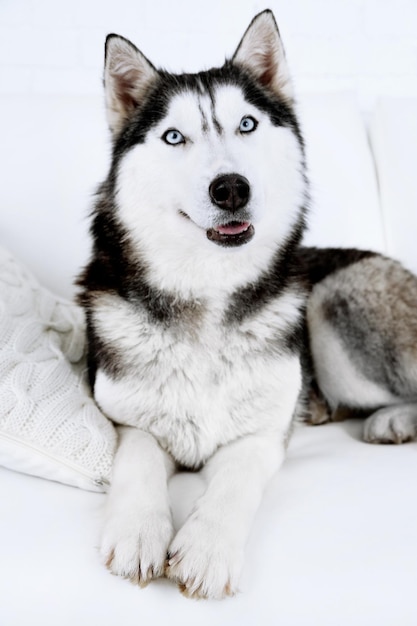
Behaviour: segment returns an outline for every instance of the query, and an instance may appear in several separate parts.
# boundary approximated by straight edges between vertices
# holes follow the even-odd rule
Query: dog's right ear
[[[105,47],[105,59],[104,80],[107,118],[111,130],[114,135],[120,131],[125,121],[140,103],[148,87],[158,77],[158,72],[140,51],[128,40],[120,36],[112,34],[107,36]]]

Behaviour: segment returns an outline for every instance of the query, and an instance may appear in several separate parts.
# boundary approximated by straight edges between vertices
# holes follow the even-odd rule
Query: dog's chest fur
[[[97,332],[104,339],[111,366],[106,368],[104,359],[98,371],[95,386],[95,397],[105,413],[118,423],[139,427],[154,435],[162,446],[180,463],[189,467],[197,467],[209,457],[217,447],[244,435],[265,430],[287,433],[300,386],[300,369],[298,357],[285,349],[286,331],[298,318],[303,297],[289,290],[263,308],[256,316],[238,324],[224,322],[225,303],[194,302],[178,306],[168,324],[150,319],[148,310],[116,295],[106,294],[97,297],[93,317]]]

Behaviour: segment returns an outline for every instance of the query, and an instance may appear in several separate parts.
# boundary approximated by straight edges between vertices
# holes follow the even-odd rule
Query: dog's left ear
[[[241,66],[247,70],[263,85],[292,104],[294,95],[284,49],[276,22],[272,11],[266,10],[257,15],[250,24],[241,41],[232,59],[232,63]]]

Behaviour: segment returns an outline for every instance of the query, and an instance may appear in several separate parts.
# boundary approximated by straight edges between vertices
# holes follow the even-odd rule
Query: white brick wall
[[[356,91],[365,108],[372,106],[376,95],[417,95],[417,0],[263,0],[211,0],[205,4],[193,0],[0,0],[0,94],[71,93],[98,93],[101,89],[101,78],[104,37],[109,32],[118,32],[130,38],[156,63],[177,71],[185,69],[190,71],[222,62],[226,54],[230,55],[253,15],[267,6],[273,9],[279,23],[298,90],[319,90],[348,89]]]

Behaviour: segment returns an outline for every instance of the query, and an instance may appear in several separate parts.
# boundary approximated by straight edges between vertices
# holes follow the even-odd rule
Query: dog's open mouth
[[[239,246],[248,242],[251,240],[254,234],[255,230],[253,226],[250,222],[243,222],[233,221],[226,224],[211,228],[207,230],[207,238],[217,244],[225,246]]]

